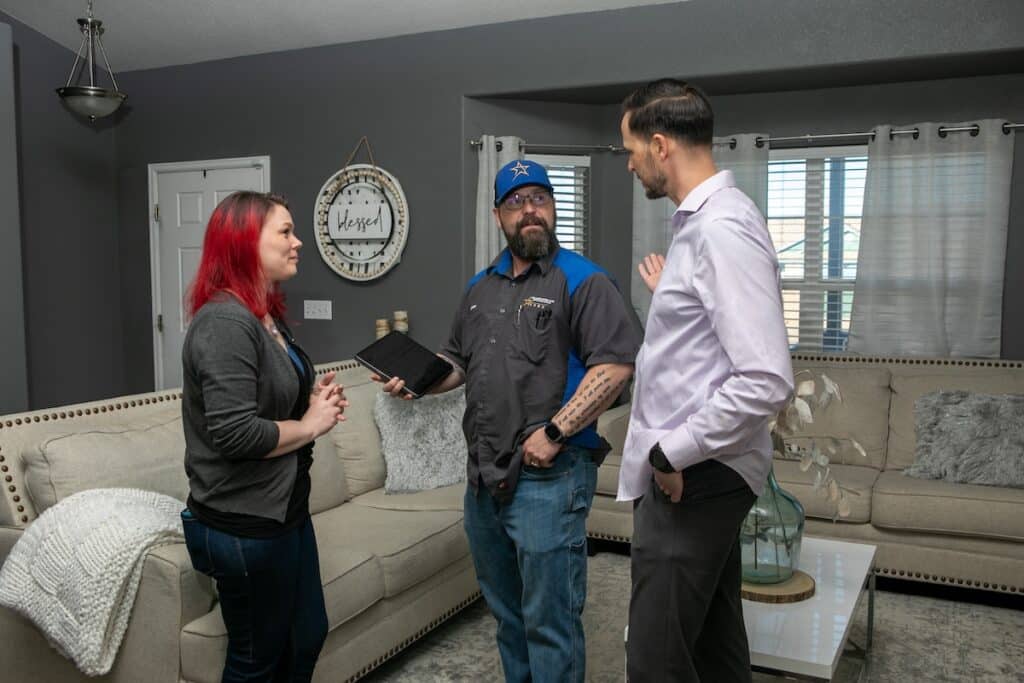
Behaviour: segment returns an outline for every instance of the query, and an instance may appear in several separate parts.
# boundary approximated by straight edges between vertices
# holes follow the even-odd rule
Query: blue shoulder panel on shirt
[[[571,298],[577,289],[587,278],[596,273],[602,273],[609,277],[614,284],[614,280],[607,271],[583,256],[564,248],[560,248],[552,264],[557,267],[564,273],[567,283],[568,293]]]
[[[501,252],[500,257],[497,263],[482,270],[474,275],[469,281],[466,287],[466,292],[474,286],[484,277],[492,272],[497,272],[501,274],[505,274],[511,270],[511,254],[507,248]]]
[[[471,289],[484,277],[488,274],[490,268],[486,268],[476,274],[471,278],[466,286],[466,290],[467,292]]]

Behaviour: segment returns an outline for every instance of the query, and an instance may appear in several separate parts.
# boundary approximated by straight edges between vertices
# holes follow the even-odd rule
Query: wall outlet
[[[330,320],[333,318],[332,309],[332,301],[328,300],[304,300],[304,319],[315,319]]]

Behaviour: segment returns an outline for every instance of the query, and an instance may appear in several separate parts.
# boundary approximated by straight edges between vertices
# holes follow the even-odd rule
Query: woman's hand
[[[656,254],[652,253],[645,257],[638,266],[638,269],[642,279],[652,293],[655,290],[659,281],[665,265],[665,257],[660,254]]]
[[[325,374],[314,386],[311,393],[312,396],[316,396],[324,390],[329,388],[333,385],[333,381],[336,375],[336,371],[332,371]]]
[[[300,421],[304,427],[312,434],[310,440],[318,438],[332,429],[337,423],[345,420],[344,410],[349,404],[344,395],[342,386],[333,384],[327,386],[318,382],[318,388],[311,396],[309,407]]]

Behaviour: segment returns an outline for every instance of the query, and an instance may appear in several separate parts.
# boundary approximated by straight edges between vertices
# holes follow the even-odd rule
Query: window
[[[530,159],[542,164],[546,169],[553,186],[557,216],[556,232],[560,246],[586,256],[589,245],[590,217],[589,194],[590,156],[530,155]]]
[[[771,150],[769,164],[767,224],[776,248],[781,268],[784,314],[791,348],[831,352],[844,351],[847,344],[856,273],[867,159],[867,146]]]

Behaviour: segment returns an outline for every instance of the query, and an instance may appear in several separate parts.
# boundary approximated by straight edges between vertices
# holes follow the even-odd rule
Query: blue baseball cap
[[[527,160],[517,160],[508,163],[497,172],[494,185],[495,191],[495,199],[494,204],[496,208],[509,193],[521,187],[529,185],[535,185],[543,187],[553,194],[553,187],[543,166],[535,162]]]

